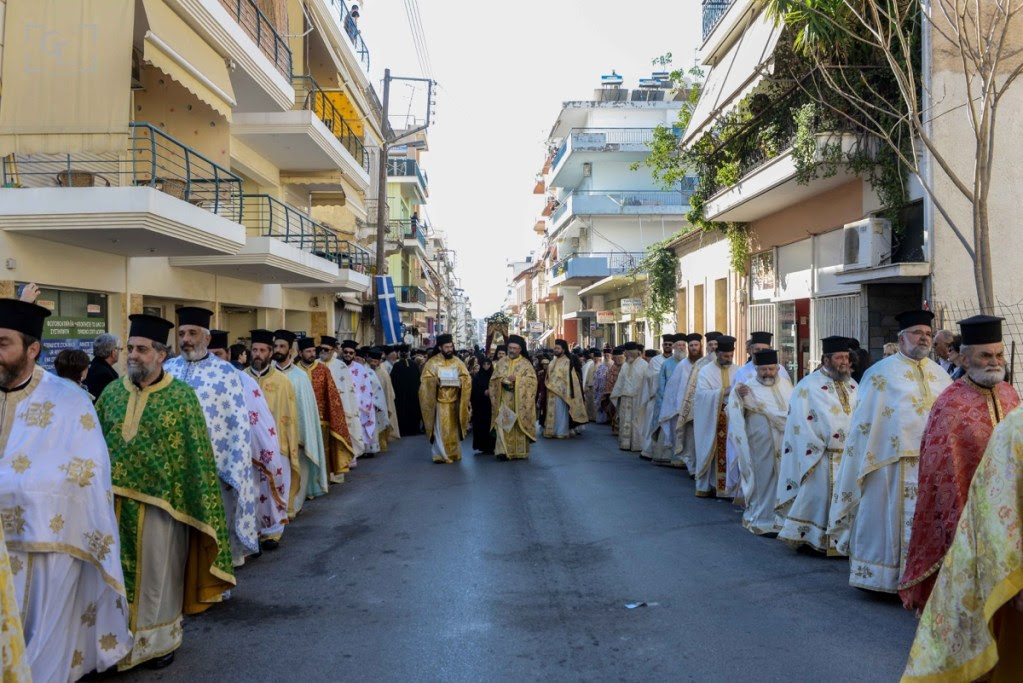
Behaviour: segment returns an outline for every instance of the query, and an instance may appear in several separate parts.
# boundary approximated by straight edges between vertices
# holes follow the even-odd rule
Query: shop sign
[[[643,300],[638,298],[631,299],[621,299],[621,311],[623,314],[630,315],[642,313]]]
[[[606,310],[602,311],[596,311],[596,320],[597,324],[613,324],[615,321],[615,312],[612,310]]]
[[[42,342],[45,349],[41,365],[48,370],[53,370],[55,357],[62,351],[66,349],[83,350],[91,359],[92,355],[93,343],[98,336],[107,332],[106,321],[102,318],[72,317],[51,317],[46,319]]]

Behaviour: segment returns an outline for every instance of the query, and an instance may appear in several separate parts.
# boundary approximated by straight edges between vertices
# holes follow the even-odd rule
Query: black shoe
[[[157,670],[165,668],[171,665],[174,661],[175,653],[172,652],[168,654],[149,661],[146,664],[147,668]]]
[[[279,546],[279,542],[275,540],[271,539],[266,539],[260,542],[260,547],[262,551],[271,551],[276,550]]]

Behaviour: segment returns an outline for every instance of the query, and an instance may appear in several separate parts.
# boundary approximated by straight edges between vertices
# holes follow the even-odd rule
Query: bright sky
[[[359,25],[370,51],[374,83],[381,95],[383,68],[390,68],[393,76],[422,76],[405,8],[418,6],[437,89],[436,117],[429,133],[430,150],[422,162],[430,180],[430,198],[426,212],[434,227],[443,230],[457,255],[456,272],[472,302],[473,314],[477,319],[497,311],[504,298],[507,260],[520,260],[540,243],[532,228],[542,207],[542,197],[531,192],[544,160],[545,142],[563,101],[590,99],[601,75],[616,69],[630,89],[654,69],[651,59],[671,51],[675,68],[693,65],[701,34],[700,0],[520,0],[512,3],[487,0],[373,0],[361,4]],[[405,85],[392,85],[392,113],[398,105],[398,88],[410,93]]]

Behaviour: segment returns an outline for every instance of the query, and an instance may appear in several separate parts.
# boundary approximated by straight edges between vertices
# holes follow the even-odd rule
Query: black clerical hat
[[[900,331],[919,325],[924,325],[931,326],[933,321],[934,315],[931,311],[923,310],[912,310],[910,311],[905,311],[896,315],[895,317],[899,324]]]
[[[569,349],[569,346],[566,340],[562,339],[557,339],[553,342],[555,346],[560,346],[567,353]]]
[[[345,340],[341,342],[341,349],[358,349],[358,343],[353,340]]]
[[[736,339],[732,336],[722,335],[717,338],[717,352],[726,352],[734,351]]]
[[[702,334],[696,333],[692,333],[686,336],[686,342],[698,341],[702,342],[704,338]]]
[[[614,355],[621,355],[625,352],[623,351],[625,350],[623,346],[617,346],[613,348],[612,353]]]
[[[378,347],[373,347],[368,350],[367,354],[370,359],[378,360],[383,358],[384,354],[384,350]]]
[[[228,332],[221,330],[210,330],[211,338],[208,347],[210,350],[227,349],[229,345],[228,342]]]
[[[436,345],[438,348],[443,345],[449,343],[453,343],[453,336],[450,334],[439,334],[436,338]]]
[[[675,339],[675,335],[671,334],[663,334],[662,337],[662,343],[674,343]]]
[[[773,334],[769,332],[757,331],[750,334],[751,344],[766,344],[770,345],[772,342]]]
[[[506,344],[511,344],[513,343],[519,345],[521,351],[525,351],[527,347],[526,342],[524,338],[518,335],[509,335],[506,339]]]
[[[289,346],[293,344],[297,338],[296,334],[288,330],[283,329],[279,329],[273,332],[275,342],[277,340],[283,340],[287,342]]]
[[[755,366],[768,365],[776,365],[778,362],[778,354],[776,350],[772,349],[764,349],[753,354],[753,361]]]
[[[312,348],[316,347],[315,339],[312,337],[303,337],[298,339],[297,347],[299,351],[301,351]]]
[[[710,331],[712,332],[707,332],[705,336],[707,341],[716,341],[719,337],[724,336],[723,333],[716,331]]]
[[[164,345],[168,344],[168,336],[170,332],[174,327],[173,323],[160,317],[146,314],[134,314],[129,316],[130,323],[129,337],[143,337]]]
[[[209,329],[213,312],[207,309],[199,307],[184,307],[177,309],[178,326],[188,325],[192,325],[207,329]]]
[[[327,346],[333,348],[337,348],[338,342],[335,337],[323,335],[320,338],[319,346]]]
[[[365,346],[361,346],[356,348],[356,356],[360,358],[366,358],[371,347]]]
[[[507,352],[507,345],[505,344],[500,344],[502,345],[497,345],[495,348],[495,353],[498,352],[502,351]]]
[[[1002,322],[1005,318],[985,315],[976,315],[958,322],[961,332],[961,345],[991,344],[1002,341]]]
[[[4,328],[14,330],[38,340],[42,338],[45,318],[51,315],[51,311],[45,307],[15,299],[0,299],[0,328]]]
[[[273,348],[274,342],[274,334],[272,331],[264,329],[255,329],[250,331],[251,344],[264,344]]]
[[[848,352],[850,349],[849,338],[842,336],[829,336],[821,340],[822,346],[822,354],[826,355],[841,352]]]
[[[623,349],[626,351],[643,351],[643,346],[637,342],[630,341],[623,344]]]

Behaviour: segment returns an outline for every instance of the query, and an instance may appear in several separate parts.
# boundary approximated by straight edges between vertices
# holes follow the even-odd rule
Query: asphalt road
[[[239,569],[239,585],[229,601],[187,621],[184,642],[173,665],[162,671],[141,670],[110,678],[121,681],[533,681],[893,681],[900,675],[915,630],[915,618],[893,598],[869,594],[847,586],[847,561],[797,553],[775,540],[755,537],[741,527],[739,510],[727,502],[694,498],[691,480],[679,471],[656,467],[618,449],[606,427],[590,425],[581,439],[538,442],[529,461],[505,462],[471,454],[471,439],[463,443],[464,461],[454,465],[433,465],[424,436],[403,439],[381,456],[361,461],[347,483],[311,504],[286,531],[280,548]]]

